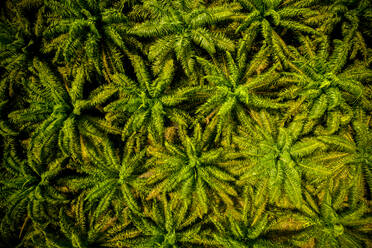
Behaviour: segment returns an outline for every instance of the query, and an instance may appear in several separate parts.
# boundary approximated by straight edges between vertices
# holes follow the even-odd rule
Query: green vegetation
[[[368,0],[174,0],[3,0],[0,7],[0,247],[82,248],[87,247],[169,248],[182,247],[231,248],[297,247],[302,248],[357,248],[372,247],[372,47],[372,3]]]

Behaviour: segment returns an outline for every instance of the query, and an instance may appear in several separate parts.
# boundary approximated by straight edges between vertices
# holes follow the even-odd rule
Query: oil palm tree
[[[122,134],[123,138],[126,138],[137,132],[148,133],[158,142],[163,142],[164,130],[165,124],[167,120],[178,124],[185,125],[192,119],[185,111],[176,108],[177,106],[188,99],[199,88],[186,86],[172,91],[172,83],[174,76],[174,65],[172,60],[169,60],[164,66],[160,74],[156,77],[148,70],[144,60],[139,55],[130,55],[135,72],[136,78],[134,80],[123,74],[115,74],[113,78],[114,85],[107,87],[116,89],[119,93],[120,98],[112,102],[103,108],[106,113],[106,119],[111,122],[118,121],[122,124],[123,115],[129,118],[124,118],[125,124]]]
[[[191,1],[174,1],[166,5],[160,1],[145,1],[144,4],[148,3],[152,15],[156,17],[138,24],[131,29],[130,33],[140,37],[144,37],[157,38],[151,45],[148,54],[149,59],[153,62],[153,70],[157,75],[170,58],[175,58],[180,64],[187,76],[196,76],[195,60],[193,56],[198,54],[197,52],[199,48],[211,55],[215,55],[218,50],[227,51],[234,51],[234,43],[221,33],[213,32],[209,27],[220,23],[230,19],[233,13],[231,10],[224,6],[220,7],[207,8],[200,4],[195,8],[195,2]]]
[[[93,247],[119,247],[131,247],[130,245],[140,233],[140,231],[134,227],[130,220],[127,208],[120,212],[120,218],[117,217],[113,211],[107,211],[103,214],[97,216],[93,208],[87,207],[91,210],[87,212],[85,206],[89,205],[84,201],[85,194],[82,193],[69,205],[70,209],[64,207],[59,210],[59,229],[53,230],[61,233],[44,232],[45,247],[59,248],[62,247],[84,248]]]
[[[349,51],[345,42],[338,40],[334,41],[335,45],[333,52],[329,54],[329,45],[327,41],[323,41],[317,50],[313,49],[314,45],[308,40],[304,40],[304,48],[301,55],[297,53],[298,59],[293,62],[299,70],[292,72],[286,72],[282,73],[283,77],[278,81],[287,82],[291,84],[280,94],[280,98],[291,99],[294,107],[288,112],[288,116],[294,113],[302,112],[308,112],[308,122],[305,128],[306,132],[310,132],[317,124],[321,125],[317,127],[317,132],[323,134],[332,134],[339,130],[340,126],[345,126],[352,120],[354,107],[361,106],[369,111],[370,107],[368,100],[366,85],[371,81],[371,70],[361,64],[357,64],[351,65],[345,68],[347,61],[347,56]],[[320,124],[322,120],[324,120],[326,128]]]
[[[161,247],[165,248],[190,247],[210,247],[208,246],[214,242],[203,237],[205,234],[211,232],[208,230],[203,230],[203,223],[206,222],[200,219],[195,213],[188,211],[188,208],[181,204],[180,204],[178,199],[172,198],[169,201],[163,193],[160,200],[153,200],[145,205],[144,214],[146,216],[141,218],[135,215],[132,216],[132,221],[141,233],[139,240],[131,246],[136,248],[145,247]]]
[[[22,1],[6,1],[9,11],[5,14],[1,16],[0,29],[0,67],[4,69],[5,71],[1,78],[6,80],[7,82],[15,87],[16,84],[20,84],[29,76],[28,69],[32,64],[33,58],[36,57],[40,58],[43,57],[43,37],[42,33],[45,28],[46,22],[44,17],[45,13],[45,7],[39,1],[34,1],[32,7],[38,10],[29,15],[25,14],[30,10],[22,5]]]
[[[371,34],[368,25],[370,25],[372,21],[371,16],[371,8],[369,2],[364,0],[355,0],[349,1],[339,0],[325,5],[321,6],[319,15],[313,18],[321,20],[321,24],[319,30],[329,35],[334,34],[341,29],[341,34],[346,42],[350,44],[352,51],[349,58],[354,59],[360,50],[363,60],[366,62],[368,55],[366,40],[371,39]]]
[[[239,18],[241,18],[240,24],[236,31],[238,33],[243,31],[243,36],[253,41],[258,34],[260,32],[264,42],[261,48],[261,50],[267,49],[268,54],[272,55],[276,62],[287,63],[292,55],[286,44],[288,39],[281,36],[287,31],[291,31],[297,33],[316,35],[320,34],[312,27],[306,24],[306,19],[317,13],[306,5],[306,1],[291,1],[273,0],[275,1],[267,0],[260,1],[254,0],[238,0],[241,7]],[[300,6],[302,5],[307,7]]]
[[[149,170],[142,177],[147,178],[147,184],[151,185],[152,189],[148,195],[147,200],[157,196],[162,192],[174,192],[188,206],[192,206],[201,217],[208,212],[208,201],[215,199],[220,199],[229,206],[233,205],[234,199],[238,194],[233,185],[235,178],[229,171],[230,158],[237,156],[230,151],[225,150],[221,147],[211,147],[210,143],[213,133],[210,129],[202,130],[200,125],[196,123],[193,134],[191,138],[183,128],[178,129],[178,137],[180,141],[180,145],[172,144],[166,142],[164,147],[157,145],[148,147],[148,152],[151,157],[148,161]]]
[[[197,61],[201,64],[205,72],[204,78],[209,82],[210,86],[204,88],[209,95],[208,99],[195,112],[203,117],[213,118],[217,118],[217,132],[216,139],[217,141],[222,132],[229,134],[227,138],[230,140],[233,128],[235,118],[243,122],[242,118],[246,117],[246,108],[256,108],[277,109],[284,108],[285,104],[280,103],[275,100],[265,96],[261,96],[258,92],[268,88],[275,82],[279,75],[275,70],[275,67],[265,73],[256,76],[246,77],[246,72],[250,69],[242,53],[238,55],[235,61],[230,53],[226,52],[227,65],[224,70],[220,67],[203,58],[197,57]]]
[[[217,242],[217,243],[223,247],[241,248],[275,247],[287,247],[279,241],[275,242],[264,236],[269,231],[271,223],[275,217],[271,216],[267,212],[263,213],[252,204],[254,200],[249,196],[248,191],[245,191],[242,196],[242,200],[237,208],[227,210],[226,213],[221,213],[214,207],[214,213],[211,217],[212,223],[216,226],[217,232],[213,234],[214,238]]]
[[[102,142],[98,149],[88,143],[83,146],[85,164],[77,169],[82,175],[74,178],[68,178],[69,189],[75,192],[85,192],[85,196],[84,200],[96,205],[93,217],[97,218],[109,208],[116,201],[122,201],[121,208],[127,207],[135,213],[140,214],[141,209],[134,195],[134,189],[141,189],[141,183],[137,178],[139,174],[143,171],[142,166],[144,155],[144,151],[134,154],[132,149],[133,141],[128,140],[124,153],[119,156],[113,146],[112,142],[107,139]]]
[[[66,61],[80,59],[87,60],[94,65],[98,73],[104,72],[107,80],[112,73],[125,70],[122,61],[122,56],[129,51],[141,48],[141,44],[127,33],[130,26],[130,22],[126,16],[117,8],[113,6],[113,2],[108,0],[102,1],[67,0],[61,1],[47,1],[46,6],[50,9],[51,13],[49,20],[50,24],[43,34],[49,40],[49,44],[45,47],[47,51],[56,51],[55,59],[59,59],[61,54]]]
[[[254,185],[256,197],[260,197],[263,202],[268,202],[274,204],[278,202],[281,196],[286,196],[292,203],[296,207],[300,207],[303,200],[302,191],[302,182],[306,175],[321,177],[325,178],[332,171],[307,159],[309,155],[313,156],[319,152],[321,154],[326,148],[325,144],[313,137],[305,137],[301,138],[304,121],[300,118],[292,123],[287,127],[280,127],[280,119],[274,116],[270,116],[267,112],[263,111],[257,112],[251,111],[251,116],[254,121],[248,121],[240,129],[238,135],[234,136],[233,141],[239,148],[243,156],[245,155],[248,160],[246,163],[242,163],[236,171],[240,174],[240,178],[237,182],[238,185]]]
[[[11,112],[9,117],[13,123],[16,123],[21,130],[31,133],[31,137],[29,145],[29,156],[36,161],[41,162],[51,158],[55,155],[55,147],[57,147],[66,155],[71,156],[75,159],[81,159],[81,145],[80,136],[87,138],[93,143],[99,143],[106,134],[99,130],[99,119],[82,114],[81,110],[91,107],[92,101],[96,103],[104,101],[105,97],[98,98],[98,102],[91,99],[90,104],[83,100],[84,70],[80,70],[73,81],[68,84],[63,83],[62,76],[52,71],[50,67],[41,61],[34,60],[35,71],[33,76],[28,84],[28,95],[29,107]]]
[[[344,205],[343,200],[327,191],[325,191],[320,199],[313,198],[310,193],[307,199],[306,206],[304,203],[304,210],[300,213],[286,213],[286,217],[279,218],[280,222],[286,221],[295,222],[300,227],[290,235],[290,240],[297,248],[312,243],[314,247],[339,247],[343,248],[350,247],[366,247],[368,240],[368,236],[371,232],[368,226],[372,218],[368,213],[367,203],[363,202],[359,202],[357,208],[350,208]]]
[[[56,209],[64,204],[68,201],[67,197],[57,190],[54,184],[57,178],[64,169],[64,166],[69,162],[67,157],[60,157],[48,164],[38,164],[31,161],[20,159],[16,154],[14,149],[8,149],[3,165],[14,177],[1,181],[1,192],[3,199],[6,203],[5,215],[1,223],[1,232],[4,237],[10,237],[14,239],[16,235],[20,235],[30,219],[34,225],[44,225],[49,223],[56,218]]]
[[[369,141],[372,137],[372,134],[370,128],[370,120],[362,109],[355,110],[356,118],[352,121],[353,133],[346,132],[341,135],[331,135],[318,137],[318,139],[329,146],[328,155],[323,158],[319,158],[318,162],[329,163],[327,166],[333,168],[333,179],[347,181],[346,178],[350,178],[349,186],[351,186],[350,202],[351,206],[355,206],[360,199],[372,190],[372,173],[371,169],[372,161],[372,150]],[[330,156],[338,157],[337,162],[327,159]]]

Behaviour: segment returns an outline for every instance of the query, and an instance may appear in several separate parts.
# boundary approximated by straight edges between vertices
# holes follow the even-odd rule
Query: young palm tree
[[[8,86],[8,90],[7,95],[13,95],[15,90],[19,90],[19,86],[30,76],[29,67],[32,67],[32,62],[34,58],[41,58],[46,55],[43,52],[43,37],[42,33],[45,27],[45,7],[39,2],[35,1],[31,3],[32,9],[38,9],[30,15],[26,13],[32,11],[28,8],[23,6],[21,1],[5,1],[5,3],[8,7],[8,12],[0,17],[0,68],[4,71],[2,76],[1,74],[1,88]]]
[[[106,119],[110,121],[119,121],[125,116],[130,117],[126,120],[122,135],[124,139],[137,132],[148,133],[158,142],[163,142],[164,129],[166,121],[168,120],[181,125],[187,125],[191,117],[185,112],[177,108],[178,105],[187,100],[198,89],[195,87],[187,87],[179,88],[175,91],[171,89],[174,73],[174,65],[172,60],[169,60],[164,66],[160,74],[156,78],[148,71],[143,59],[135,54],[130,56],[133,63],[136,76],[135,81],[124,74],[115,74],[113,78],[113,85],[109,85],[107,89],[116,89],[119,93],[120,98],[112,102],[103,108],[106,113]]]
[[[320,8],[320,15],[315,17],[316,19],[321,20],[321,24],[319,30],[329,35],[335,34],[340,35],[337,29],[341,29],[341,34],[344,38],[352,47],[352,51],[349,56],[354,59],[360,50],[363,60],[366,62],[368,55],[366,40],[371,39],[371,33],[368,27],[372,23],[371,14],[371,7],[368,0],[352,0],[350,1],[338,0],[326,5],[325,5]]]
[[[83,145],[83,152],[85,155],[85,164],[78,168],[78,171],[84,175],[68,179],[69,190],[78,191],[82,191],[86,193],[85,200],[91,203],[97,203],[93,216],[97,218],[109,208],[116,201],[121,201],[121,209],[127,207],[135,213],[140,214],[141,209],[134,196],[133,191],[141,188],[141,182],[136,180],[138,175],[142,173],[141,164],[145,155],[144,151],[134,154],[132,150],[133,140],[127,142],[125,150],[121,156],[117,156],[117,150],[114,149],[112,142],[106,139],[98,149],[88,143]]]
[[[195,111],[203,117],[214,118],[218,119],[216,141],[223,131],[228,135],[227,139],[230,140],[234,126],[234,120],[238,119],[241,123],[246,116],[245,108],[256,108],[279,109],[286,106],[278,102],[267,97],[259,95],[258,91],[266,89],[275,82],[279,75],[275,70],[275,67],[267,72],[258,76],[247,78],[245,72],[250,70],[242,53],[238,55],[235,62],[230,52],[226,52],[227,66],[226,70],[224,70],[205,59],[197,57],[197,61],[201,64],[206,74],[204,78],[211,84],[206,90],[209,94],[208,100]]]
[[[212,56],[216,53],[218,49],[225,51],[234,51],[234,43],[221,33],[213,32],[209,27],[220,23],[229,19],[234,13],[226,7],[215,7],[207,8],[200,4],[196,6],[194,1],[173,1],[169,4],[164,4],[160,1],[144,1],[149,7],[151,15],[156,17],[134,26],[129,33],[142,37],[147,37],[156,38],[155,42],[151,44],[148,55],[149,59],[153,62],[153,71],[158,74],[170,58],[175,58],[180,63],[187,76],[195,77],[195,60],[193,56],[198,54],[196,49],[200,48]]]
[[[363,202],[359,202],[357,208],[350,208],[343,204],[344,200],[336,195],[332,195],[329,191],[325,191],[321,199],[314,198],[309,194],[302,213],[287,213],[277,222],[293,222],[298,223],[300,229],[292,233],[290,240],[296,247],[302,247],[313,242],[313,247],[319,248],[336,247],[344,248],[351,247],[356,247],[361,248],[366,246],[369,238],[368,237],[371,233],[368,227],[371,221],[371,217],[368,213],[367,203]]]
[[[361,198],[370,192],[372,192],[372,173],[371,169],[372,161],[372,149],[369,143],[372,138],[372,134],[370,130],[370,118],[367,118],[365,112],[359,109],[355,111],[356,117],[352,122],[353,132],[351,133],[347,132],[342,135],[331,135],[318,137],[318,139],[328,145],[329,145],[328,156],[324,156],[323,158],[319,158],[318,162],[329,163],[330,168],[333,168],[333,178],[344,181],[350,180],[348,184],[351,186],[350,203],[354,207]],[[337,161],[328,161],[330,156],[338,157]]]
[[[60,233],[49,232],[45,232],[45,243],[46,247],[58,248],[66,246],[76,248],[103,247],[129,247],[135,239],[141,232],[131,224],[128,211],[124,210],[120,212],[120,217],[116,217],[116,212],[110,211],[106,211],[103,215],[96,216],[94,209],[87,207],[91,210],[87,212],[85,207],[87,206],[84,200],[84,193],[78,196],[71,204],[71,209],[61,208],[59,212],[59,221]]]
[[[126,16],[117,8],[112,5],[112,1],[108,0],[101,1],[71,0],[56,1],[52,0],[46,2],[51,14],[49,18],[50,24],[44,35],[49,40],[49,44],[45,49],[49,51],[56,50],[56,60],[62,54],[65,60],[68,61],[79,59],[85,59],[94,64],[96,70],[100,75],[102,71],[108,80],[110,75],[115,72],[124,70],[122,56],[128,52],[141,47],[141,44],[127,33],[130,26],[130,22]]]
[[[294,113],[303,112],[307,112],[307,124],[305,127],[305,132],[310,132],[318,123],[317,133],[322,134],[332,134],[339,130],[340,126],[345,126],[352,120],[354,107],[361,106],[369,111],[371,108],[367,96],[366,86],[370,80],[372,71],[363,65],[359,64],[351,65],[344,69],[346,63],[348,53],[347,44],[338,40],[334,41],[335,45],[333,52],[329,55],[329,45],[327,41],[323,41],[320,45],[318,49],[314,49],[314,45],[308,39],[304,39],[304,44],[303,55],[298,54],[298,59],[292,63],[300,70],[293,72],[283,72],[283,78],[279,80],[285,83],[289,81],[290,85],[280,94],[280,98],[293,99],[292,109],[288,113],[287,117]],[[323,127],[322,123],[326,123],[325,128]]]
[[[252,185],[256,190],[256,197],[260,197],[264,204],[266,200],[271,203],[277,203],[281,196],[287,196],[295,207],[300,207],[303,200],[302,193],[302,174],[308,174],[319,177],[324,177],[329,175],[330,171],[303,158],[326,149],[326,145],[320,141],[313,137],[305,137],[300,139],[304,122],[300,119],[293,122],[286,128],[280,127],[280,120],[271,116],[264,111],[257,112],[251,111],[251,115],[253,122],[248,120],[233,139],[243,154],[249,160],[245,163],[242,163],[236,171],[241,175],[237,185]]]
[[[105,100],[104,96],[97,100],[92,99],[89,103],[83,100],[84,71],[81,68],[73,81],[69,85],[62,82],[61,75],[56,75],[45,63],[35,60],[34,63],[35,70],[34,75],[28,85],[28,95],[29,107],[14,111],[9,114],[9,118],[15,123],[19,125],[20,129],[31,133],[31,139],[28,147],[30,159],[40,162],[55,156],[55,147],[58,147],[66,156],[71,156],[75,159],[81,159],[81,136],[89,139],[94,144],[99,143],[106,134],[99,130],[99,119],[82,114],[82,110],[91,107],[91,101],[98,103]]]
[[[166,248],[177,247],[210,247],[209,244],[213,244],[213,241],[204,238],[201,234],[206,234],[209,230],[203,230],[202,224],[206,221],[201,221],[195,213],[188,211],[187,207],[180,205],[177,199],[173,198],[168,202],[164,193],[161,198],[161,201],[155,200],[145,205],[144,214],[145,212],[145,217],[140,218],[137,216],[133,215],[132,220],[135,225],[141,232],[141,236],[139,240],[131,246],[136,248],[145,247],[162,247]]]
[[[233,206],[233,197],[238,195],[237,190],[231,184],[236,180],[228,170],[230,160],[236,155],[220,147],[214,148],[210,147],[210,140],[213,133],[210,129],[202,130],[198,123],[194,129],[194,134],[190,137],[182,127],[178,129],[180,144],[171,144],[165,141],[165,146],[150,146],[147,151],[151,157],[148,162],[149,171],[142,176],[147,178],[147,184],[153,187],[146,199],[154,198],[162,192],[176,192],[188,207],[190,204],[201,217],[208,212],[208,201],[215,199],[220,199],[229,206]]]
[[[230,210],[227,214],[218,212],[217,208],[214,208],[215,213],[211,218],[218,231],[213,235],[218,244],[223,247],[230,248],[267,247],[267,248],[282,247],[288,247],[278,242],[274,242],[264,237],[265,233],[269,231],[270,222],[272,222],[273,216],[269,216],[266,212],[263,215],[261,210],[256,211],[254,205],[252,204],[253,200],[248,195],[246,191],[243,195],[241,207]]]
[[[306,6],[306,1],[299,0],[301,1],[265,0],[261,1],[255,0],[237,0],[241,6],[241,15],[243,15],[240,26],[236,29],[236,33],[243,32],[243,36],[252,42],[260,31],[264,42],[261,48],[262,51],[268,48],[268,54],[272,55],[276,62],[288,63],[288,58],[293,56],[286,43],[287,39],[282,37],[282,34],[287,31],[291,31],[295,33],[318,35],[320,34],[313,28],[306,24],[306,19],[317,13]]]
[[[20,159],[16,154],[14,148],[6,150],[7,156],[3,164],[4,168],[8,170],[14,177],[1,181],[1,191],[3,199],[6,203],[5,213],[1,223],[1,233],[3,238],[10,237],[14,240],[17,235],[21,236],[29,220],[36,225],[43,225],[47,224],[53,219],[55,219],[57,214],[55,210],[60,206],[68,201],[65,195],[58,191],[54,184],[57,178],[61,173],[68,162],[68,158],[60,157],[48,164],[38,164],[31,161]]]

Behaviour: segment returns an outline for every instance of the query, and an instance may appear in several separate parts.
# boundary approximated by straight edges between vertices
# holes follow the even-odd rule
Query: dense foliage
[[[372,3],[368,0],[133,0],[2,0],[0,7],[0,247],[82,248],[87,247],[224,247],[229,248],[254,247],[353,248],[372,247],[372,68]]]

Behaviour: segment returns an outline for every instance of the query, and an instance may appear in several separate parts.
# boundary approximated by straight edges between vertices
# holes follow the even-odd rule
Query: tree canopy
[[[368,0],[107,0],[2,0],[0,4],[0,247],[82,248],[100,247],[231,248],[325,248],[372,247],[372,85],[372,3]]]

